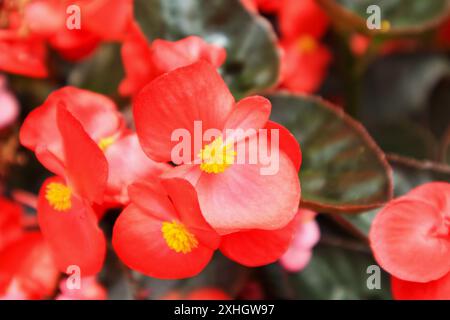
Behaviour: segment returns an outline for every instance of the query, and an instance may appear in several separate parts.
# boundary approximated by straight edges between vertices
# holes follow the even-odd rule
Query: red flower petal
[[[290,131],[283,126],[277,123],[272,121],[268,121],[264,129],[268,129],[270,134],[272,129],[277,129],[279,133],[279,147],[281,151],[282,151],[289,157],[297,171],[299,172],[302,161],[302,155],[301,151],[300,146],[297,140]],[[271,138],[269,134],[268,136],[269,142]]]
[[[406,281],[395,277],[391,277],[391,284],[393,297],[398,300],[450,300],[450,273],[448,273],[442,277],[436,280],[424,283],[412,282]]]
[[[50,204],[46,197],[47,186],[51,183],[60,183],[65,185],[64,179],[54,177],[46,180],[42,187],[39,195],[38,208],[38,214],[39,224],[43,234],[51,246],[56,261],[59,268],[62,272],[66,272],[68,266],[72,265],[76,265],[80,268],[82,276],[92,275],[98,273],[101,269],[105,256],[106,245],[104,236],[98,225],[97,218],[93,209],[82,200],[71,194],[71,205],[69,209],[65,211],[56,211]]]
[[[45,62],[47,53],[45,45],[43,42],[30,38],[23,39],[18,37],[12,37],[4,33],[0,33],[0,70],[11,73],[18,74],[30,77],[43,78],[47,77],[48,74]]]
[[[302,52],[299,48],[298,40],[282,44],[284,51],[282,58],[281,75],[281,87],[282,87],[294,92],[307,93],[315,92],[320,86],[327,73],[328,66],[332,57],[327,47],[317,42],[317,47],[310,52]]]
[[[263,128],[266,124],[269,118],[271,110],[271,105],[270,101],[263,97],[259,96],[252,96],[243,99],[238,102],[226,121],[225,126],[226,129],[233,129],[234,134],[226,136],[226,140],[236,138],[237,129],[245,131],[249,129],[254,129],[256,134],[258,129]],[[239,138],[235,140],[236,142]]]
[[[22,208],[17,204],[0,197],[0,250],[17,238],[22,234],[22,227],[21,222]]]
[[[300,35],[308,34],[316,38],[323,36],[328,26],[328,17],[316,2],[315,0],[303,0],[299,1],[283,1],[279,11],[279,15],[280,27],[283,38],[291,39],[296,38]]]
[[[145,153],[156,161],[166,162],[171,161],[171,153],[174,146],[180,142],[171,140],[172,135],[176,129],[185,129],[192,134],[194,133],[194,121],[201,121],[203,131],[212,128],[222,130],[227,118],[233,107],[234,100],[226,85],[214,68],[206,62],[200,62],[180,68],[159,77],[144,88],[135,99],[134,108],[134,116],[136,123],[136,130]]]
[[[119,136],[124,129],[124,119],[118,111],[113,101],[102,95],[72,87],[65,87],[56,91],[49,95],[44,104],[32,111],[25,120],[20,131],[20,140],[23,145],[33,151],[44,166],[55,174],[64,175],[61,166],[65,161],[61,135],[57,123],[56,110],[59,103],[64,102],[71,114],[82,124],[83,128],[96,143],[100,142],[100,139],[115,136]]]
[[[283,152],[279,152],[279,169],[274,175],[262,175],[260,169],[264,166],[260,164],[233,164],[221,174],[202,174],[196,186],[201,209],[206,220],[218,232],[224,234],[242,229],[254,229],[275,230],[286,226],[293,218],[297,212],[300,198],[300,186],[297,172],[289,158]]]
[[[222,237],[222,241],[220,247],[222,253],[229,258],[246,266],[253,267],[265,265],[277,261],[287,250],[292,240],[296,224],[296,219],[293,219],[288,225],[281,229],[272,231],[262,230],[253,230],[233,233]]]
[[[158,75],[157,71],[153,63],[150,47],[145,36],[136,23],[132,23],[121,49],[121,53],[126,75],[126,78],[121,81],[119,88],[119,93],[124,96],[135,95],[147,84]]]
[[[54,263],[48,244],[43,239],[41,234],[37,232],[30,232],[25,234],[16,241],[12,243],[4,250],[0,254],[0,293],[4,293],[10,283],[13,279],[17,282],[21,290],[25,292],[28,298],[39,299],[50,296],[55,287],[59,273]]]
[[[450,262],[448,258],[450,251],[450,240],[444,223],[443,214],[435,207],[422,200],[413,199],[405,199],[404,197],[387,205],[376,217],[371,227],[370,236],[371,246],[377,261],[382,267],[395,276],[405,280],[417,282],[426,282],[440,278],[450,271]]]
[[[139,200],[139,206],[133,203],[126,208],[119,217],[114,227],[113,238],[113,245],[120,258],[131,268],[150,276],[166,279],[174,279],[188,277],[196,275],[207,265],[219,243],[219,236],[207,224],[201,215],[194,188],[187,181],[179,179],[170,179],[163,182],[165,189],[160,188],[158,184],[147,185],[137,184],[129,190],[133,201]],[[177,252],[169,246],[169,242],[166,241],[162,223],[171,223],[175,221],[183,225],[186,230],[194,236],[197,243],[186,252]]]
[[[162,223],[166,222],[132,204],[123,211],[117,220],[114,227],[113,238],[113,245],[120,259],[128,266],[133,269],[152,277],[163,279],[175,279],[195,276],[207,265],[211,258],[214,250],[200,241],[198,247],[187,253],[178,253],[169,248],[163,236],[162,230]],[[172,219],[169,215],[166,221],[171,221]]]
[[[77,195],[91,202],[102,203],[105,189],[108,176],[108,163],[103,153],[98,146],[88,135],[84,130],[79,121],[64,107],[60,105],[57,112],[57,122],[63,140],[66,163],[66,175],[69,183]]]
[[[195,36],[190,36],[177,41],[169,41],[157,39],[153,42],[151,48],[152,48],[153,60],[160,73],[160,74],[174,70],[178,68],[192,64],[198,61],[203,60],[209,63],[216,68],[220,67],[225,60],[226,56],[226,51],[221,47],[209,44],[199,37]]]

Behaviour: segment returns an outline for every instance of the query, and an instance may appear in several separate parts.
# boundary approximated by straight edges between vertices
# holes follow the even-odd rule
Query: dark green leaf
[[[386,56],[380,58],[371,64],[364,77],[363,83],[361,119],[367,124],[392,122],[422,113],[426,110],[431,93],[438,83],[450,73],[450,64],[445,56],[437,54],[433,54],[416,53],[414,54],[398,54]]]
[[[77,65],[69,75],[68,84],[110,96],[114,98],[118,99],[118,95],[117,90],[120,82],[124,76],[124,74],[120,52],[120,46],[117,44],[103,44],[94,54],[94,55],[82,63]]]
[[[339,25],[348,29],[368,33],[370,32],[366,25],[366,21],[370,14],[367,13],[367,8],[371,5],[378,5],[381,10],[381,19],[389,22],[391,26],[389,30],[389,34],[417,34],[436,26],[447,17],[450,8],[450,4],[448,0],[433,0],[429,1],[419,0],[380,0],[376,1],[370,0],[318,0],[321,5],[328,11],[330,17],[338,23]]]
[[[383,122],[369,127],[369,131],[382,149],[384,151],[388,153],[396,153],[401,155],[418,159],[435,159],[438,148],[438,144],[434,136],[428,129],[409,120],[400,120],[398,121]]]
[[[302,188],[302,205],[323,212],[337,212],[344,213],[365,211],[382,205],[392,197],[392,189],[391,170],[386,161],[383,153],[368,134],[361,124],[346,115],[343,111],[316,97],[282,94],[269,96],[273,105],[271,118],[289,128],[301,145],[303,160],[300,176]]]
[[[226,62],[221,71],[225,80],[236,97],[241,97],[251,92],[263,91],[275,85],[278,78],[279,68],[279,59],[275,35],[269,23],[260,16],[249,13],[238,0],[136,0],[134,10],[136,19],[147,36],[151,40],[158,38],[170,40],[177,40],[190,35],[197,35],[203,37],[206,41],[223,46],[227,52]]]
[[[367,285],[367,280],[373,273],[367,271],[368,267],[376,264],[371,255],[368,246],[366,249],[355,247],[354,249],[331,245],[323,243],[314,248],[312,259],[307,267],[302,271],[297,274],[291,276],[292,283],[296,289],[297,294],[297,298],[306,299],[390,299],[390,287],[388,275],[381,270],[380,289],[369,289]]]

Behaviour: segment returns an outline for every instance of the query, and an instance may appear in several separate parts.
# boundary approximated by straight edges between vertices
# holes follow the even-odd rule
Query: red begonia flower
[[[7,72],[31,77],[40,78],[46,77],[48,73],[45,61],[47,53],[45,45],[41,40],[35,39],[28,37],[23,37],[13,34],[7,30],[0,30],[0,70]]]
[[[33,110],[25,120],[20,131],[20,140],[23,145],[36,153],[37,159],[48,169],[54,173],[62,176],[64,173],[64,165],[65,161],[63,149],[63,143],[60,131],[57,124],[57,118],[56,114],[58,104],[62,102],[66,105],[68,111],[80,122],[84,129],[92,140],[99,144],[107,140],[122,134],[125,127],[124,120],[115,105],[113,101],[106,97],[92,92],[72,87],[65,87],[51,93],[43,105]]]
[[[52,35],[49,39],[49,43],[64,59],[75,62],[86,58],[95,52],[95,48],[96,50],[102,40],[96,35],[86,31],[85,29],[76,30],[69,30],[63,26],[58,32]]]
[[[329,23],[328,17],[316,2],[315,0],[280,0],[281,4],[278,13],[281,34],[283,39],[290,41],[295,41],[301,35],[309,35],[317,39],[322,37],[325,33],[328,27]]]
[[[280,81],[280,87],[285,88],[292,92],[309,93],[315,92],[320,86],[327,73],[328,67],[331,61],[331,54],[326,46],[322,45],[317,39],[305,33],[294,40],[284,40],[279,44],[283,50]]]
[[[0,197],[0,250],[19,237],[22,233],[22,209],[19,205],[4,198]]]
[[[83,130],[88,134],[88,138],[98,146],[93,154],[97,154],[102,150],[108,163],[109,171],[105,199],[106,205],[111,206],[128,203],[127,187],[134,181],[144,177],[157,176],[169,167],[168,165],[154,162],[144,154],[134,134],[125,128],[125,120],[112,100],[102,95],[72,87],[66,87],[52,93],[42,105],[31,112],[25,121],[21,129],[20,136],[21,144],[34,151],[38,159],[47,169],[60,176],[66,176],[66,160],[64,154],[64,145],[60,129],[57,124],[56,117],[58,103],[64,103],[67,109],[81,125]],[[104,156],[98,156],[94,161]],[[79,138],[74,136],[75,141]],[[123,157],[124,153],[128,157]]]
[[[448,258],[450,254],[450,238],[449,234],[450,218],[450,184],[441,182],[433,182],[418,187],[406,195],[389,203],[375,218],[370,231],[370,242],[376,260],[383,268],[394,276],[403,280],[422,283],[436,280],[446,275],[450,270],[450,262]]]
[[[63,178],[57,177],[47,179],[43,185],[39,194],[38,205],[38,219],[43,235],[48,241],[53,251],[56,263],[62,272],[66,271],[69,266],[76,265],[80,268],[83,275],[91,275],[100,271],[105,255],[106,246],[104,236],[98,225],[97,217],[91,206],[92,203],[102,203],[108,176],[108,165],[104,154],[92,139],[88,135],[79,122],[65,107],[60,105],[56,111],[56,119],[61,137],[65,162]]]
[[[406,281],[392,276],[391,279],[391,284],[392,292],[394,299],[399,300],[450,300],[450,272],[445,275],[439,279],[428,282],[423,283]]]
[[[132,24],[128,36],[124,42],[122,49],[122,56],[124,63],[126,74],[126,78],[120,83],[119,92],[123,95],[135,95],[147,84],[156,77],[162,74],[173,70],[177,68],[191,64],[200,60],[205,60],[217,67],[221,66],[225,59],[226,53],[223,48],[209,44],[197,36],[192,36],[173,42],[159,39],[155,40],[149,45],[145,36],[136,24]]]
[[[41,299],[50,296],[54,290],[56,286],[59,273],[54,263],[53,257],[48,245],[39,232],[27,232],[0,252],[0,295],[7,293],[13,285],[17,291],[21,291],[23,298],[30,299]]]
[[[127,28],[132,20],[132,0],[117,0],[113,1],[103,0],[92,1],[88,0],[34,0],[17,2],[8,8],[6,12],[9,29],[21,36],[15,38],[16,47],[6,47],[4,54],[14,59],[14,54],[21,53],[16,59],[22,59],[23,68],[6,71],[32,76],[42,77],[46,75],[44,64],[38,68],[26,68],[32,66],[26,58],[36,57],[33,59],[43,62],[42,49],[37,50],[37,44],[43,47],[46,41],[67,60],[77,60],[85,58],[94,51],[102,41],[121,41],[125,36]],[[69,18],[74,21],[78,19],[80,24],[78,28],[71,29],[67,24]],[[18,68],[22,66],[13,61],[9,68]],[[38,43],[24,52],[26,46],[30,46],[32,41]],[[71,6],[75,6],[74,11],[68,10]]]
[[[177,69],[156,79],[144,88],[135,99],[134,110],[137,132],[145,153],[154,160],[166,162],[172,160],[172,152],[179,142],[172,139],[172,134],[179,128],[191,136],[191,161],[180,163],[169,175],[182,177],[189,180],[196,188],[203,215],[208,223],[221,234],[253,229],[276,230],[286,226],[296,214],[300,196],[300,188],[296,166],[300,161],[291,161],[292,157],[300,159],[300,150],[287,154],[280,148],[277,173],[269,175],[261,174],[262,163],[259,158],[253,165],[248,160],[243,164],[234,163],[235,157],[249,159],[249,154],[258,153],[258,146],[250,141],[263,141],[257,130],[264,128],[268,121],[271,108],[270,102],[263,97],[255,96],[246,98],[236,103],[224,82],[213,66],[205,62],[199,62],[189,66]],[[237,137],[214,137],[214,141],[194,143],[207,129],[215,129],[219,135],[229,129],[254,130],[255,134],[247,139],[234,139]],[[241,155],[232,152],[236,150],[246,150]],[[201,121],[200,134],[195,127]],[[292,143],[280,143],[281,146],[290,146]],[[229,144],[225,143],[228,138],[233,138]]]
[[[115,224],[113,234],[113,245],[118,255],[125,264],[131,268],[152,277],[164,279],[174,279],[194,276],[205,268],[219,244],[220,239],[217,233],[204,221],[199,207],[195,190],[187,181],[180,179],[164,180],[162,187],[158,182],[146,184],[135,184],[130,187],[131,204],[122,212]]]
[[[133,0],[98,0],[94,1],[90,0],[76,0],[78,1],[69,0],[68,4],[76,4],[80,6],[81,11],[85,18],[83,21],[85,28],[105,41],[122,41],[127,33],[127,29],[133,18]]]

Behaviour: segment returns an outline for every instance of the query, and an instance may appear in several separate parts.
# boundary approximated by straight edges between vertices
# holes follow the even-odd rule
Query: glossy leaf
[[[137,21],[149,40],[160,38],[168,40],[178,40],[189,35],[197,35],[202,37],[208,42],[223,46],[227,52],[227,59],[221,71],[233,94],[237,97],[241,97],[250,92],[262,91],[275,85],[278,79],[279,67],[279,59],[274,32],[268,22],[263,18],[255,14],[250,13],[244,8],[239,0],[135,0],[134,13]]]
[[[445,19],[450,9],[450,3],[446,0],[434,0],[430,1],[418,0],[380,0],[375,2],[372,0],[317,0],[327,12],[330,17],[340,26],[350,30],[354,30],[367,33],[371,31],[367,28],[366,21],[371,14],[366,12],[368,7],[375,4],[381,8],[381,21],[388,21],[390,25],[388,32],[391,34],[415,34],[420,33],[436,26]]]
[[[321,212],[334,212],[347,213],[364,211],[381,206],[392,198],[392,184],[391,169],[386,161],[383,153],[369,135],[362,125],[348,116],[341,110],[316,97],[283,94],[269,96],[272,103],[272,119],[289,128],[299,142],[303,153],[303,163],[300,172],[300,179],[302,187],[302,205]]]
[[[364,247],[346,248],[330,245],[321,244],[314,249],[313,253],[313,257],[308,266],[302,271],[291,276],[291,283],[295,286],[297,298],[304,299],[390,299],[390,288],[388,276],[380,269],[380,289],[369,289],[368,284],[373,284],[369,277],[375,273],[367,267],[376,264],[371,255],[368,246],[366,250]]]

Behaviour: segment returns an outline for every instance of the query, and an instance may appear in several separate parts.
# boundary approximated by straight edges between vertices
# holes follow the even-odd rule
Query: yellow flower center
[[[198,156],[202,161],[200,165],[201,170],[207,173],[215,173],[215,174],[224,172],[234,161],[236,155],[236,151],[234,151],[234,144],[232,143],[225,145],[223,142],[222,137],[218,137],[211,143],[205,146],[200,152]]]
[[[198,247],[198,241],[194,235],[188,231],[188,229],[181,223],[175,220],[171,222],[163,222],[161,230],[164,238],[169,248],[173,250],[178,253],[184,253],[182,254],[190,253],[194,249]]]
[[[49,183],[46,188],[46,192],[45,197],[47,201],[48,201],[52,208],[58,211],[66,211],[72,208],[71,195],[72,193],[70,188],[60,183]]]
[[[106,151],[108,147],[109,147],[116,142],[117,138],[117,136],[115,135],[112,136],[100,139],[99,143],[98,144],[99,148],[103,151]]]
[[[309,53],[314,52],[317,48],[318,45],[316,40],[312,36],[308,35],[303,35],[305,36],[301,36],[298,40],[298,46],[299,50],[303,53]]]
[[[391,25],[389,21],[387,20],[383,20],[381,23],[381,30],[384,32],[386,32],[390,30],[391,29]]]

